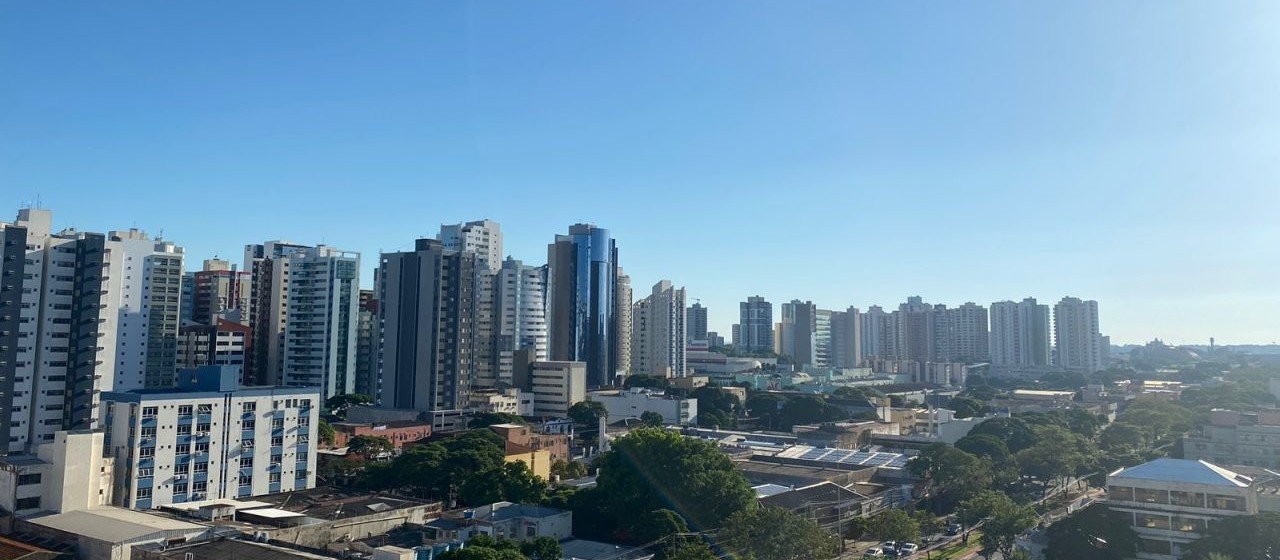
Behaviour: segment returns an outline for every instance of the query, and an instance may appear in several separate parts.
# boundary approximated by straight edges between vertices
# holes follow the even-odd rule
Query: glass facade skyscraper
[[[617,371],[618,363],[616,302],[618,273],[616,244],[609,231],[589,224],[574,224],[567,235],[558,235],[555,242],[548,247],[550,328],[550,356],[554,361],[580,361],[586,363],[588,386],[609,385]]]

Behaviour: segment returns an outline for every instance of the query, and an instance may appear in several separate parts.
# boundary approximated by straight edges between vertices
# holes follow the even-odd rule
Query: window
[[[186,494],[188,491],[188,484],[185,482],[174,483],[174,494]]]
[[[207,488],[207,482],[195,482],[192,486],[193,492],[205,492]]]
[[[191,444],[180,444],[176,446],[175,451],[176,455],[189,455],[191,452]]]
[[[250,475],[240,476],[239,483],[240,486],[252,486],[252,476]]]
[[[256,402],[249,401],[251,402],[244,402],[242,405],[242,412],[247,413],[256,412]]]
[[[190,435],[192,432],[192,425],[188,424],[177,425],[177,435]]]
[[[197,443],[195,446],[195,453],[208,453],[209,449],[209,443]]]
[[[139,448],[139,457],[143,458],[147,458],[154,457],[155,453],[155,447],[148,447],[144,448]]]
[[[309,441],[309,435],[305,434],[300,434],[302,435],[297,436],[297,440],[298,444],[302,445],[303,444],[307,444]]]
[[[142,415],[144,418],[151,417],[155,417],[158,412],[158,407],[152,406],[150,407],[143,407],[142,411]]]
[[[209,464],[205,462],[204,462],[194,464],[194,473],[207,473]]]
[[[272,429],[283,429],[283,418],[276,418],[272,420]]]
[[[240,468],[244,469],[245,468],[252,468],[254,461],[252,456],[243,456],[240,460]]]
[[[1215,495],[1208,495],[1208,508],[1235,511],[1244,511],[1244,500],[1238,496]]]
[[[1135,524],[1140,527],[1155,529],[1166,530],[1170,529],[1170,520],[1168,516],[1164,515],[1158,515],[1139,513],[1135,515]]]
[[[1144,538],[1140,538],[1138,548],[1140,552],[1144,552],[1163,555],[1172,555],[1172,545],[1170,541],[1163,541]]]
[[[283,440],[282,436],[276,436],[271,438],[271,445],[274,446],[281,446],[282,444],[282,440]]]
[[[181,463],[175,465],[174,470],[175,474],[180,474],[184,475],[190,473],[190,463]]]
[[[269,476],[269,483],[276,484],[281,483],[281,477],[280,473],[271,473]]]
[[[40,508],[40,497],[32,497],[28,498],[21,498],[16,500],[15,505],[15,510],[38,509]]]
[[[255,447],[255,440],[243,440],[241,444],[242,448],[247,449],[251,449]]]
[[[180,405],[178,408],[178,414],[181,415],[188,416],[192,414],[193,409],[192,405]]]
[[[151,496],[152,489],[149,487],[139,487],[136,491],[136,499],[149,499]]]
[[[1203,519],[1191,518],[1179,516],[1172,517],[1172,528],[1177,531],[1186,532],[1203,533],[1206,529],[1206,521]]]
[[[277,465],[281,463],[282,463],[282,454],[272,454],[271,457],[271,463]]]
[[[137,478],[149,478],[153,476],[153,468],[139,468],[136,474]]]
[[[299,426],[309,426],[310,420],[309,416],[299,416],[297,422]]]
[[[140,434],[142,438],[154,438],[156,434],[156,427],[143,427]]]
[[[197,414],[212,414],[212,404],[207,403],[203,404],[197,404]]]
[[[243,430],[256,430],[256,420],[245,420],[243,423]]]
[[[1204,493],[1176,491],[1170,491],[1170,504],[1185,507],[1196,507],[1200,508],[1205,506],[1205,497]]]
[[[18,476],[18,485],[26,485],[39,484],[41,481],[41,473],[32,473],[30,474],[22,474]]]
[[[309,460],[309,455],[307,451],[304,450],[297,453],[297,461],[301,462],[305,462]]]
[[[1166,492],[1161,490],[1156,490],[1141,488],[1134,489],[1135,501],[1147,503],[1168,504],[1168,497]]]

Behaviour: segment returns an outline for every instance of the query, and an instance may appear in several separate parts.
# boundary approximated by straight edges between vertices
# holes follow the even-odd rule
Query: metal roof
[[[122,543],[158,533],[170,531],[184,531],[191,532],[208,529],[208,526],[116,507],[104,507],[88,510],[73,511],[28,519],[30,523],[107,542]]]
[[[1229,470],[1203,461],[1186,459],[1160,458],[1147,463],[1115,472],[1110,477],[1114,479],[1127,479],[1175,482],[1244,488],[1252,485],[1252,479]]]

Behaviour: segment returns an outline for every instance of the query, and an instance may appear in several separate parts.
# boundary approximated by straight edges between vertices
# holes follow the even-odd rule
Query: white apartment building
[[[1099,332],[1098,302],[1091,300],[1085,301],[1072,297],[1065,297],[1054,307],[1054,336],[1056,355],[1055,364],[1070,371],[1089,373],[1106,369],[1105,358],[1109,349],[1103,346],[1108,342]]]
[[[509,384],[513,377],[513,355],[516,350],[528,348],[533,349],[536,361],[548,360],[548,332],[546,301],[547,289],[547,270],[545,266],[538,267],[523,265],[520,261],[509,258],[504,261],[493,283],[494,291],[496,349],[499,362],[498,379]]]
[[[530,364],[529,381],[534,400],[532,413],[537,416],[563,418],[567,417],[569,408],[575,404],[586,400],[586,366],[584,362],[541,361]]]
[[[115,458],[116,474],[113,491],[117,505],[137,509],[149,509],[168,504],[218,498],[241,498],[314,487],[320,398],[319,387],[240,387],[238,369],[231,367],[207,366],[178,372],[178,387],[169,391],[153,390],[102,393],[103,415],[107,431],[105,445],[108,454]]]
[[[654,412],[662,415],[665,423],[673,425],[689,425],[696,424],[698,411],[696,399],[670,397],[660,392],[644,389],[635,388],[627,390],[596,391],[587,394],[587,400],[599,402],[603,404],[608,412],[608,421],[612,423],[628,418],[640,418],[645,412]]]
[[[1051,356],[1050,312],[1047,305],[1040,304],[1033,298],[1026,298],[1020,302],[1006,301],[992,303],[990,309],[990,352],[992,365],[998,367],[1032,367],[1049,365]]]
[[[628,375],[632,370],[633,293],[630,276],[624,273],[622,267],[618,266],[617,271],[615,290],[615,323],[617,327],[613,342],[617,363],[615,374]]]
[[[1259,513],[1258,496],[1254,479],[1206,462],[1181,459],[1161,458],[1144,464],[1115,471],[1107,477],[1108,504],[1111,509],[1129,515],[1139,539],[1137,558],[1144,560],[1174,560],[1182,557],[1190,544],[1202,536],[1210,522],[1226,517]]]
[[[479,412],[512,414],[522,416],[534,416],[534,395],[514,388],[500,390],[486,390],[472,392],[470,396],[472,407]]]
[[[632,308],[631,353],[630,373],[665,377],[684,377],[687,373],[686,350],[686,291],[682,288],[674,288],[670,281],[664,280],[654,285],[651,295],[635,303]]]
[[[75,431],[57,431],[52,441],[36,446],[36,454],[0,456],[0,508],[19,516],[24,516],[46,512],[59,513],[82,510],[111,505],[114,459],[103,456],[104,434],[100,431],[79,430]]]
[[[496,222],[489,220],[480,220],[464,223],[442,225],[437,238],[442,244],[444,248],[449,250],[470,252],[476,254],[478,263],[492,273],[500,269],[503,262],[503,236],[500,225]]]
[[[296,251],[286,256],[289,271],[283,352],[282,384],[293,386],[315,386],[321,388],[322,398],[354,392],[356,372],[360,254],[322,246]]]
[[[8,442],[8,452],[28,452],[30,446],[53,441],[58,430],[99,428],[98,405],[100,391],[139,389],[171,379],[176,346],[182,261],[181,250],[170,243],[147,240],[141,232],[107,235],[72,230],[52,231],[52,215],[48,210],[29,208],[20,210],[14,223],[0,222],[3,256],[0,260],[0,373],[0,416],[10,420],[0,425],[0,438]]]

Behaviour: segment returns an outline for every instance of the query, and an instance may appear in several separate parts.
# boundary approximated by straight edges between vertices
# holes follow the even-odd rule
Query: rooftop
[[[843,467],[852,466],[878,467],[889,468],[904,468],[910,457],[903,454],[896,453],[869,451],[861,451],[826,448],[818,448],[807,446],[794,446],[774,456],[778,458],[803,460],[807,462],[836,464]]]
[[[81,535],[102,541],[120,543],[129,541],[164,531],[197,531],[208,528],[208,526],[116,507],[105,507],[86,510],[73,511],[28,519],[30,523],[69,533]]]
[[[1202,461],[1186,459],[1160,458],[1141,465],[1119,470],[1111,474],[1109,478],[1187,483],[1240,488],[1249,487],[1254,480],[1230,470]]]
[[[865,500],[866,497],[858,493],[831,482],[823,482],[766,497],[760,500],[761,505],[782,508],[792,510],[814,502],[846,502],[856,500]]]
[[[787,492],[793,491],[792,487],[775,484],[760,484],[762,485],[753,486],[752,488],[756,493],[757,498],[764,498]]]
[[[318,555],[267,544],[249,541],[220,539],[166,547],[158,543],[142,547],[153,555],[180,560],[305,560],[319,559],[332,560],[331,557]]]
[[[571,539],[561,543],[562,552],[565,560],[640,560],[652,558],[653,554],[641,549],[581,539]]]

